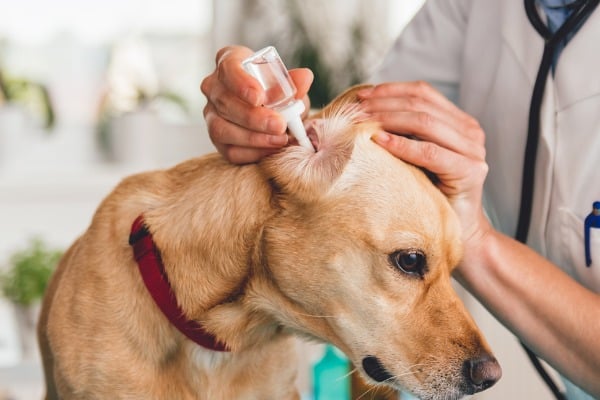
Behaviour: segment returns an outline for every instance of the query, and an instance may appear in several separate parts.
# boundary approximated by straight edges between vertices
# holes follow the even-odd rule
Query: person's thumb
[[[297,68],[289,70],[290,76],[297,88],[296,98],[303,99],[308,92],[312,83],[314,79],[314,74],[310,69],[306,68]]]

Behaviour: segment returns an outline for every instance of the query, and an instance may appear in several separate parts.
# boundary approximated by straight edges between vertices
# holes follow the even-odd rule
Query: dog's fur
[[[379,126],[363,116],[355,102],[355,90],[350,90],[324,109],[309,129],[317,153],[293,145],[255,165],[233,166],[216,154],[185,162],[167,170],[140,174],[125,179],[101,204],[88,229],[64,255],[46,294],[38,330],[49,399],[298,399],[295,384],[296,369],[292,334],[332,343],[343,350],[369,381],[361,366],[363,358],[373,355],[392,376],[385,384],[410,390],[424,399],[453,399],[480,389],[469,383],[469,360],[490,357],[488,347],[450,285],[450,273],[461,257],[459,222],[445,198],[421,171],[393,157],[369,139]],[[131,224],[142,212],[164,261],[165,269],[180,306],[188,317],[198,321],[231,349],[231,353],[219,353],[199,347],[174,328],[156,306],[142,281],[128,241]],[[422,277],[405,273],[393,265],[389,255],[398,250],[415,250],[426,255],[427,271]]]

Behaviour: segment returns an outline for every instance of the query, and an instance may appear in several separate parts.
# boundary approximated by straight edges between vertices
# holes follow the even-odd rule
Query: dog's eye
[[[410,249],[412,250],[400,250],[390,254],[390,260],[391,264],[405,273],[411,275],[423,276],[426,270],[426,258],[422,251]]]

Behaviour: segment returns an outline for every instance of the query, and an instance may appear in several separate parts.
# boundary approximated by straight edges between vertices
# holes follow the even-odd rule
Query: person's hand
[[[216,69],[202,81],[201,89],[208,101],[203,111],[211,140],[221,154],[231,162],[239,164],[255,162],[267,155],[277,151],[287,143],[286,122],[277,112],[261,106],[265,95],[259,83],[243,69],[241,62],[254,53],[251,49],[239,46],[224,47],[216,53]],[[302,68],[288,71],[297,88],[296,97],[304,100],[309,110],[307,93],[313,79],[312,71]]]
[[[430,85],[423,82],[407,82],[403,83],[385,83],[358,93],[364,110],[380,121],[384,130],[374,135],[373,140],[397,157],[409,163],[425,168],[435,174],[439,180],[438,187],[448,198],[458,215],[462,225],[465,248],[472,249],[489,231],[491,227],[484,214],[482,204],[483,184],[489,168],[485,160],[484,132],[476,120],[458,108]]]

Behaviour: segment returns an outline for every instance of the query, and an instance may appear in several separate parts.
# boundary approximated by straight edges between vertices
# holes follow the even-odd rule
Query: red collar
[[[178,303],[169,283],[160,254],[152,238],[151,234],[145,226],[142,214],[133,223],[129,240],[129,244],[133,247],[134,255],[138,265],[141,276],[147,289],[157,305],[170,322],[182,333],[191,340],[204,348],[216,351],[229,351],[226,345],[218,341],[215,336],[206,331],[198,322],[186,318]]]

